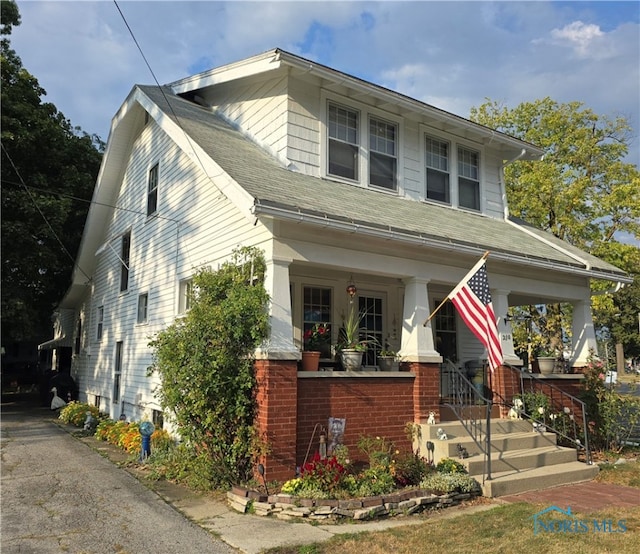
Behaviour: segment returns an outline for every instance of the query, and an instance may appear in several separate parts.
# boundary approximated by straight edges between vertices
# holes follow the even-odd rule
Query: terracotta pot
[[[302,371],[318,371],[319,367],[320,353],[319,351],[302,351]]]

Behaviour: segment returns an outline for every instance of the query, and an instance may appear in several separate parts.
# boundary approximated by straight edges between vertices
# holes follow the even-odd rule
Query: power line
[[[4,145],[4,143],[0,143],[3,151],[10,163],[21,184],[24,188],[29,198],[49,229],[51,233],[58,243],[63,251],[69,258],[73,262],[73,266],[78,268],[89,281],[91,278],[76,261],[74,257],[71,255],[66,247],[55,231],[47,218],[38,205],[33,197],[16,166]]]

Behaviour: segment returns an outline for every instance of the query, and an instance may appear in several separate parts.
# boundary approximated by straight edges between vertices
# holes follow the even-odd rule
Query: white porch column
[[[498,320],[498,330],[500,337],[502,350],[505,363],[519,366],[523,364],[522,360],[518,358],[514,350],[512,326],[510,321],[505,321],[508,311],[508,295],[510,291],[501,289],[496,289],[491,291],[492,301],[494,312]]]
[[[270,337],[256,352],[256,359],[276,359],[285,360],[300,359],[301,355],[299,349],[295,347],[293,339],[293,327],[292,320],[289,269],[292,259],[285,259],[274,258],[266,261],[265,287],[270,297],[269,313],[270,319]]]
[[[586,366],[591,349],[597,354],[597,345],[592,317],[590,299],[584,299],[572,303],[573,305],[573,321],[572,330],[573,334],[572,341],[572,366]]]
[[[427,289],[428,279],[418,277],[405,280],[405,288],[403,312],[403,320],[400,356],[403,361],[434,363],[442,363],[442,357],[435,349],[431,321],[424,327],[424,323],[430,314]]]

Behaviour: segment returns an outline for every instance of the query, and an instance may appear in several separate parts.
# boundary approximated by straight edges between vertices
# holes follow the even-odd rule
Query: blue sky
[[[633,126],[632,152],[627,160],[638,165],[640,154],[640,2],[457,1],[439,2],[318,2],[296,1],[285,2],[137,1],[119,0],[118,4],[160,83],[167,83],[197,72],[279,47],[426,102],[464,117],[488,98],[511,107],[548,96],[559,102],[580,101],[600,115],[624,115]],[[14,29],[10,41],[27,68],[47,91],[47,97],[76,126],[107,139],[111,118],[135,83],[150,84],[154,81],[113,1],[49,1],[17,0],[23,23]]]

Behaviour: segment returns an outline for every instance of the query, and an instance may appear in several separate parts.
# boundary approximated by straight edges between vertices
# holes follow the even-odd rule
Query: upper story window
[[[370,118],[369,129],[369,148],[370,152],[369,163],[369,180],[370,184],[393,190],[397,189],[397,183],[396,179],[397,171],[397,126],[378,119]]]
[[[123,292],[128,290],[129,282],[129,273],[130,253],[131,233],[127,232],[122,238],[121,245],[121,254],[120,258],[121,264],[120,291]]]
[[[459,206],[475,210],[480,210],[480,191],[479,168],[479,154],[476,152],[463,147],[459,145],[457,154],[458,156],[457,164],[458,168],[458,184]]]
[[[450,164],[449,143],[444,141],[427,136],[425,139],[426,163],[426,197],[431,200],[434,200],[450,204],[450,187],[449,168]]]
[[[150,169],[148,179],[147,208],[147,216],[155,214],[157,210],[158,192],[158,185],[159,165],[157,164]]]
[[[104,308],[105,307],[101,306],[97,308],[97,323],[96,338],[97,340],[101,340],[103,334],[104,314]]]
[[[329,103],[328,130],[328,173],[337,176],[357,181],[359,177],[358,168],[360,138],[359,133],[359,113],[354,110]]]
[[[138,296],[137,322],[137,323],[142,324],[147,322],[148,310],[148,295],[149,294],[145,293]]]

